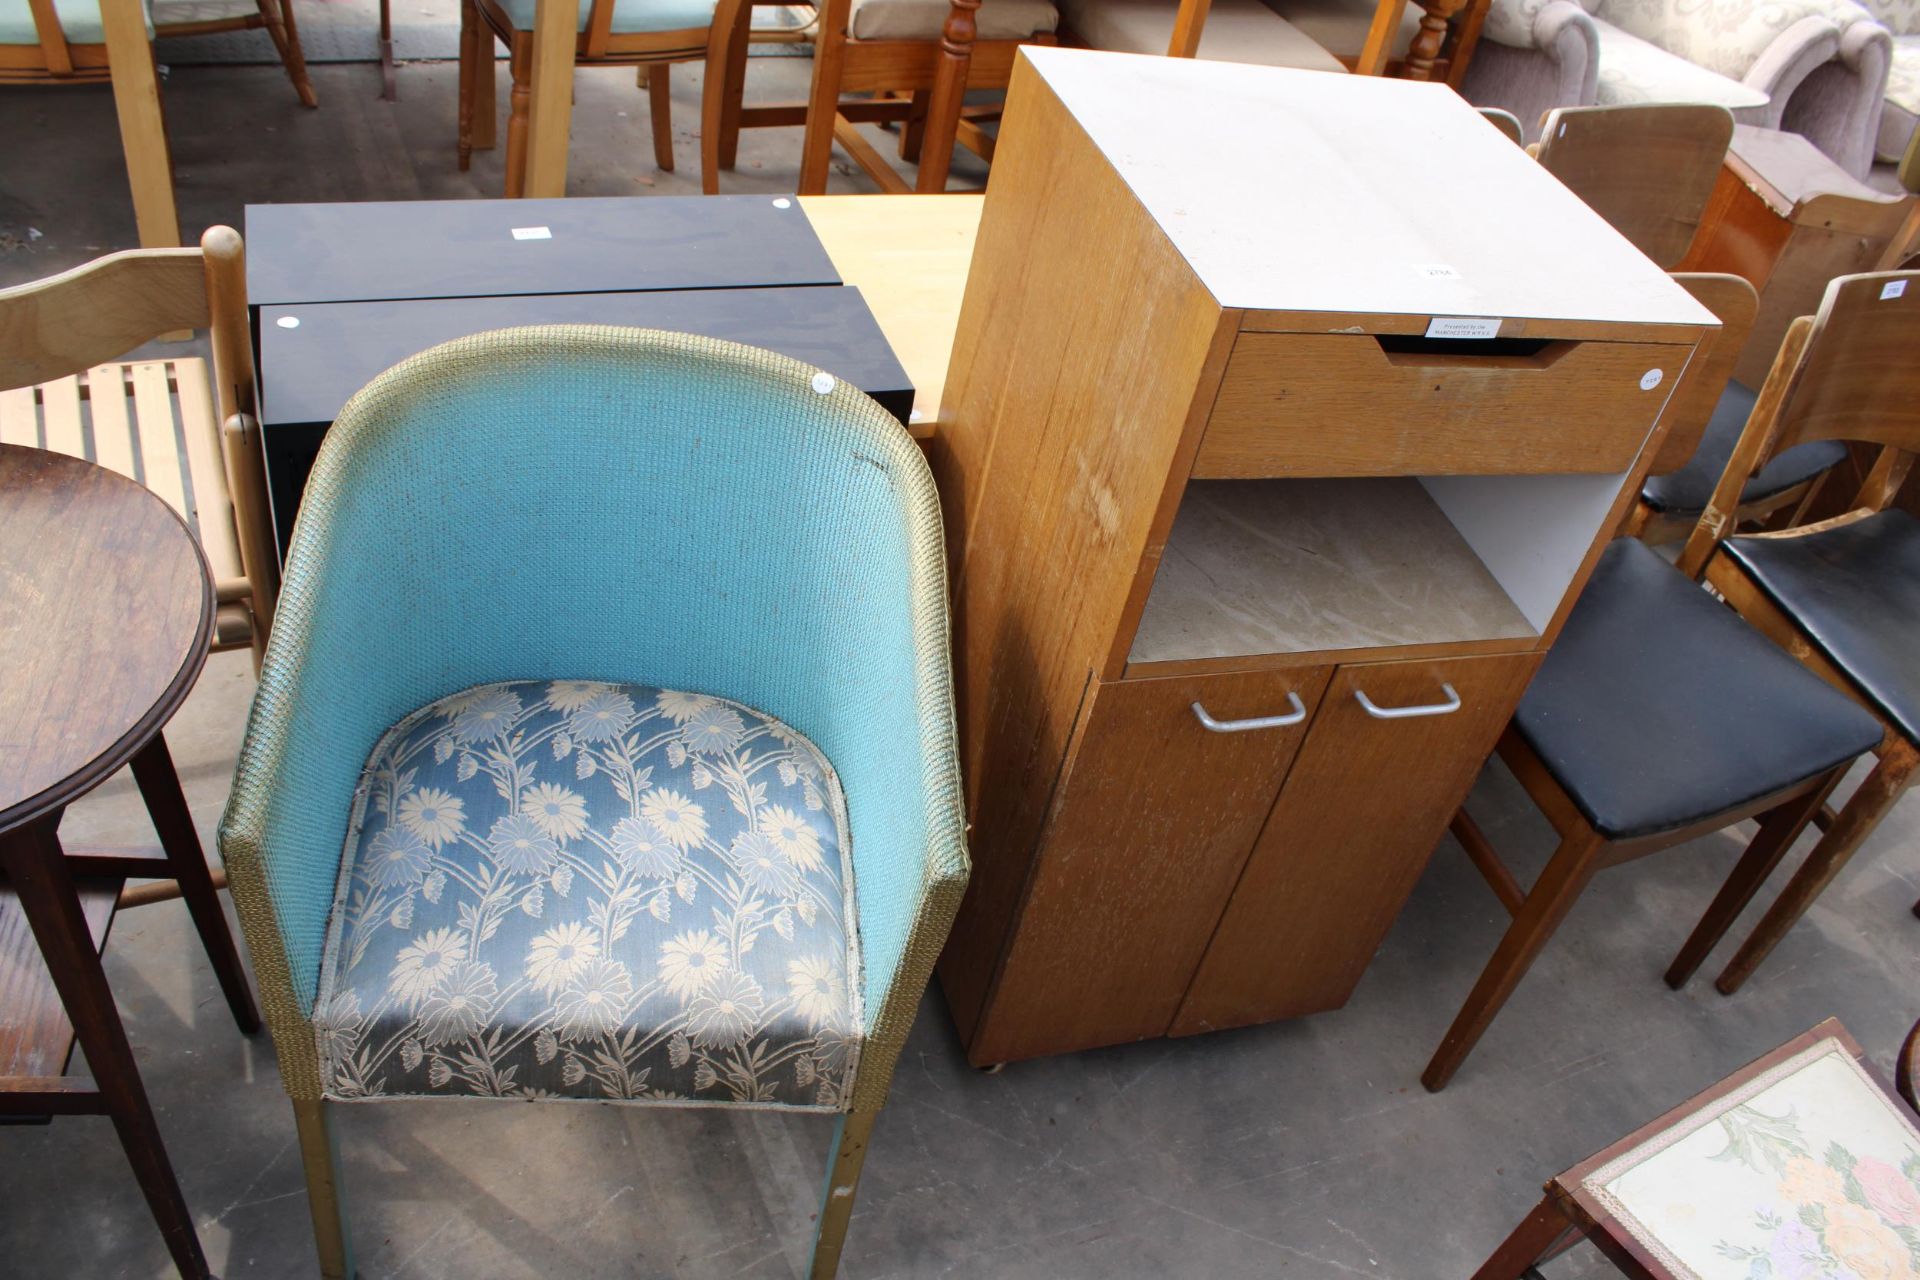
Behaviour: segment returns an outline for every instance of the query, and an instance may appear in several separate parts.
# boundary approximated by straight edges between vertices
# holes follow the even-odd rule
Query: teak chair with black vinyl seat
[[[1775,859],[1805,828],[1852,761],[1880,740],[1873,718],[1808,672],[1637,540],[1621,538],[1606,550],[1496,750],[1560,835],[1559,847],[1531,888],[1523,890],[1463,807],[1451,828],[1513,920],[1421,1077],[1430,1091],[1447,1085],[1598,870],[1701,837],[1753,816],[1763,819],[1742,866]],[[1668,430],[1697,431],[1698,415],[1743,343],[1757,304],[1751,287],[1735,277],[1679,277],[1724,324],[1698,368],[1690,368],[1667,410]]]
[[[1533,146],[1538,161],[1660,266],[1671,269],[1687,256],[1717,182],[1733,132],[1734,119],[1725,107],[1708,104],[1650,104],[1554,109],[1543,118],[1541,141]],[[1696,522],[1752,408],[1755,392],[1735,381],[1727,383],[1692,454],[1673,456],[1671,440],[1621,532],[1655,544],[1684,538]],[[1844,448],[1828,441],[1780,457],[1742,493],[1740,521],[1757,521],[1775,512],[1792,517],[1815,497],[1821,478],[1844,458]]]
[[[1059,12],[1046,0],[818,0],[812,79],[808,103],[743,107],[745,45],[753,0],[721,0],[713,22],[726,49],[723,101],[709,97],[703,113],[703,163],[709,171],[733,167],[739,128],[804,125],[798,194],[824,194],[835,141],[887,193],[945,191],[953,145],[957,142],[991,161],[993,142],[960,101],[968,90],[1007,88],[1018,48],[1023,44],[1054,44]],[[854,127],[860,123],[899,123],[901,159],[920,162],[915,184],[910,187]]]
[[[1684,571],[1701,575],[1740,615],[1831,685],[1849,695],[1875,718],[1877,765],[1832,819],[1820,841],[1716,982],[1723,993],[1736,990],[1839,872],[1910,786],[1920,762],[1920,519],[1892,505],[1920,447],[1920,270],[1839,277],[1828,286],[1818,313],[1791,325],[1756,409],[1679,563]],[[1815,441],[1858,442],[1880,450],[1847,514],[1800,528],[1734,537],[1729,512],[1743,482],[1788,448]],[[1750,853],[1668,977],[1683,981],[1753,895],[1779,860]]]
[[[1517,145],[1525,146],[1523,129],[1519,120],[1512,112],[1496,107],[1479,107],[1479,113]]]
[[[673,171],[670,72],[672,63],[705,60],[709,79],[718,82],[725,55],[714,20],[715,0],[580,0],[574,66],[635,66],[642,69],[648,94],[655,165],[663,171]],[[508,46],[511,84],[504,195],[516,199],[524,193],[534,44],[535,0],[462,0],[458,124],[458,168],[469,169],[472,150],[494,147],[497,98],[493,44],[496,39]],[[708,193],[718,190],[710,170],[702,178]],[[708,100],[718,102],[717,88],[709,91]]]

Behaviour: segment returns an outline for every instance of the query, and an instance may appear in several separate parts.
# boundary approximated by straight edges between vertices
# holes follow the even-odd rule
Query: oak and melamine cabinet
[[[1442,85],[1059,49],[1028,49],[1014,74],[931,456],[942,491],[953,577],[962,749],[975,872],[939,973],[971,1059],[981,1064],[1313,1013],[1346,1003],[1511,712],[1637,481],[1664,405],[1713,317]]]

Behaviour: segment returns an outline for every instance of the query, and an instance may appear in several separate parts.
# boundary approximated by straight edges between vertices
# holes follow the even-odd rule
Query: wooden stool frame
[[[1611,1213],[1582,1187],[1587,1176],[1786,1060],[1827,1038],[1835,1039],[1873,1074],[1862,1049],[1838,1021],[1831,1019],[1773,1051],[1546,1183],[1543,1198],[1475,1274],[1472,1280],[1518,1280],[1538,1273],[1532,1268],[1589,1239],[1625,1275],[1636,1280],[1675,1280],[1674,1276],[1624,1230]]]

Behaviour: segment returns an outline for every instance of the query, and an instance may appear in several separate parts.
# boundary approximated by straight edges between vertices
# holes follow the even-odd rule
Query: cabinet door
[[[980,1065],[1165,1035],[1332,673],[1329,667],[1098,683],[1081,718],[998,976],[969,1047],[969,1059]],[[1300,723],[1228,732],[1207,729],[1193,709],[1196,701],[1218,722],[1285,715],[1299,706]]]
[[[1169,1034],[1182,1035],[1291,1017],[1340,1007],[1347,1001],[1505,725],[1538,661],[1536,653],[1439,661],[1350,665],[1338,667],[1305,743],[1263,830]],[[1359,701],[1362,694],[1383,711],[1448,702],[1442,685],[1451,685],[1461,705],[1447,714],[1382,719]]]

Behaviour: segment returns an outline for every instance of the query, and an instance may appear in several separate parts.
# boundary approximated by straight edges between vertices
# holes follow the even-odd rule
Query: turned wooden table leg
[[[1422,10],[1419,28],[1409,48],[1405,66],[1405,78],[1424,81],[1431,80],[1452,20],[1464,6],[1466,0],[1419,0]]]
[[[177,1268],[186,1277],[206,1277],[210,1272],[192,1218],[168,1157],[56,834],[59,811],[0,835],[0,866],[18,898],[134,1172]]]
[[[934,86],[929,99],[916,190],[921,193],[940,193],[945,191],[969,74],[972,48],[976,35],[975,14],[982,0],[952,0],[939,48]]]

